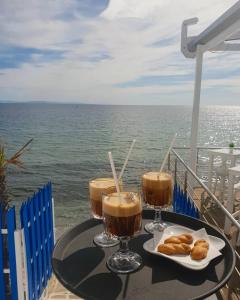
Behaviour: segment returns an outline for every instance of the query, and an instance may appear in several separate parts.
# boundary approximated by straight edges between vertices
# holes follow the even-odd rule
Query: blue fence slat
[[[188,203],[187,198],[185,193],[183,191],[182,195],[182,199],[183,207],[182,205],[183,209],[183,214],[187,214],[188,207]]]
[[[41,295],[43,290],[42,275],[42,259],[43,261],[42,254],[42,245],[41,238],[40,221],[40,217],[41,217],[38,200],[38,196],[37,193],[34,197],[33,204],[35,218],[36,226],[36,234],[37,250],[38,254],[37,258],[38,268],[38,287],[39,285],[38,294],[39,299]]]
[[[15,208],[13,207],[8,210],[7,215],[7,221],[8,237],[8,241],[9,261],[10,274],[11,288],[11,292],[12,300],[18,300],[18,292],[17,279],[16,262],[15,245],[14,232],[16,228],[15,213]]]
[[[52,259],[51,261],[52,254],[54,247],[55,242],[54,239],[54,227],[53,212],[52,195],[52,186],[50,181],[47,185],[48,196],[49,208],[49,217],[50,235],[50,272],[51,270],[50,277],[52,274],[52,263],[51,265]]]
[[[182,191],[180,191],[180,199],[179,212],[182,213],[184,212],[184,195]]]
[[[31,198],[27,205],[30,218],[29,217],[30,225],[30,238],[31,250],[32,262],[32,266],[33,290],[33,298],[36,299],[37,299],[38,291],[38,276],[37,259],[36,254],[37,250],[36,241],[36,234],[34,217],[33,200],[33,198]]]
[[[181,212],[182,207],[182,203],[181,192],[180,188],[178,185],[177,194],[177,211],[178,213]]]
[[[44,244],[43,228],[42,221],[43,223],[42,216],[43,216],[42,213],[41,205],[42,199],[41,194],[39,191],[36,195],[37,199],[37,203],[39,212],[39,223],[40,235],[41,253],[41,264],[42,270],[41,268],[42,278],[42,289],[43,287],[43,290],[46,285],[46,275],[45,277],[46,269],[46,258]]]
[[[187,215],[192,216],[192,203],[191,199],[187,196],[187,200],[186,198],[188,204],[186,212]]]
[[[174,189],[174,201],[173,199],[174,203],[174,207],[173,205],[174,211],[175,212],[177,212],[178,208],[178,188],[177,184],[175,184]]]
[[[47,242],[46,246],[47,250],[47,272],[48,278],[50,278],[51,272],[51,242],[50,238],[51,238],[50,222],[50,217],[49,196],[47,187],[46,185],[43,189],[43,193],[44,197],[43,197],[46,214],[45,213],[46,221],[45,219],[46,225],[46,238]]]
[[[49,205],[50,213],[50,220],[51,236],[51,249],[53,252],[54,244],[55,244],[54,237],[54,229],[53,214],[52,197],[52,185],[50,181],[47,186],[48,192]]]
[[[23,203],[21,207],[20,213],[21,219],[21,227],[23,228],[24,232],[25,239],[26,259],[27,268],[28,284],[28,288],[29,300],[33,300],[33,276],[31,260],[32,258],[31,252],[30,237],[30,231],[28,226],[29,220],[29,216],[28,212],[27,203]]]
[[[191,216],[195,218],[197,218],[197,210],[195,206],[193,205],[192,204],[191,211]]]
[[[5,278],[3,270],[4,270],[4,265],[3,248],[3,236],[1,232],[2,226],[2,210],[0,206],[0,299],[5,299],[6,297],[5,282]]]
[[[40,220],[41,230],[41,240],[43,248],[42,252],[43,258],[43,287],[46,287],[47,283],[47,262],[46,243],[46,231],[45,218],[45,214],[43,200],[43,194],[42,190],[39,190],[38,194],[39,198],[40,210],[41,216]]]
[[[187,198],[187,202],[188,204],[186,214],[192,217],[193,217],[192,211],[192,207],[193,207],[191,199],[188,197]]]

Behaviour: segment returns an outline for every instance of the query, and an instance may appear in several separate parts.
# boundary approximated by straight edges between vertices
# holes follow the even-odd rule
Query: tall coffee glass
[[[155,209],[155,214],[154,221],[146,224],[145,227],[146,231],[153,233],[155,229],[164,229],[165,225],[162,221],[161,216],[161,209],[170,205],[172,200],[173,188],[173,182],[171,174],[164,172],[147,172],[142,177],[142,187],[143,197],[146,204],[150,207]]]
[[[139,194],[134,192],[121,192],[120,194],[116,193],[113,193],[103,197],[103,214],[105,226],[106,231],[110,234],[116,237],[120,240],[120,249],[115,253],[108,259],[107,264],[110,270],[117,273],[127,273],[132,272],[138,269],[141,265],[142,261],[141,256],[136,253],[129,250],[128,246],[128,242],[135,234],[141,230],[142,218],[142,209],[141,198]]]
[[[92,213],[93,217],[97,219],[102,219],[102,199],[104,195],[107,195],[111,193],[116,192],[116,189],[113,178],[96,178],[98,179],[91,180],[89,183],[89,187],[90,201]],[[98,234],[94,237],[94,241],[98,246],[105,247],[109,247],[117,245],[119,243],[118,239],[107,233],[106,234],[105,229],[102,233]],[[119,187],[120,185],[120,189],[122,188],[122,184],[120,181]]]

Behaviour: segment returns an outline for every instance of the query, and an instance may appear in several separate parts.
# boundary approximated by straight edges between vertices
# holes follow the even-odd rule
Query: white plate
[[[152,239],[144,243],[143,247],[147,252],[170,259],[181,265],[193,270],[201,270],[208,266],[209,262],[213,259],[221,255],[221,252],[218,252],[225,246],[225,242],[221,239],[214,236],[209,235],[208,236],[204,228],[198,231],[194,231],[184,226],[175,225],[167,228],[164,231],[161,235],[156,236]],[[198,239],[203,238],[209,242],[209,249],[207,258],[200,261],[196,261],[192,260],[190,256],[179,255],[169,256],[159,252],[156,250],[158,245],[164,241],[168,237],[174,235],[179,235],[184,233],[191,233],[193,237],[193,243]]]

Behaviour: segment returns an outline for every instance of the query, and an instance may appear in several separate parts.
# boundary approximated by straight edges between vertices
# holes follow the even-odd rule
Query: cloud
[[[106,60],[108,60],[112,58],[108,53],[100,52],[95,52],[97,53],[93,53],[90,55],[82,56],[81,59],[81,61],[87,61],[93,63],[100,62]]]
[[[193,78],[193,73],[191,77],[191,75],[187,75],[183,74],[185,75],[179,75],[153,76],[147,76],[141,77],[134,81],[130,81],[115,85],[122,88],[134,87],[138,87],[166,85],[166,86],[176,84],[174,85],[181,84],[184,82]]]
[[[0,69],[6,69],[17,68],[21,66],[21,64],[28,62],[28,63],[32,63],[36,65],[43,63],[51,62],[55,60],[63,59],[64,51],[32,48],[18,47],[2,47],[4,48],[0,48]]]
[[[180,51],[180,42],[181,24],[184,19],[196,16],[200,18],[199,24],[190,29],[192,34],[197,34],[208,25],[236,1],[204,0],[200,1],[172,0],[113,0],[109,2],[104,0],[66,1],[42,1],[36,2],[28,1],[24,9],[20,9],[21,4],[17,1],[0,0],[0,24],[1,28],[0,39],[0,66],[1,70],[0,93],[0,99],[21,101],[28,100],[44,100],[95,103],[128,104],[191,104],[192,100],[193,84],[194,60],[184,58]],[[211,98],[214,90],[221,88],[225,91],[220,96],[224,102],[227,93],[234,96],[239,90],[235,80],[239,74],[238,67],[239,54],[224,54],[209,53],[205,55],[203,75],[203,89],[207,90],[211,89]],[[212,103],[204,92],[203,101]]]

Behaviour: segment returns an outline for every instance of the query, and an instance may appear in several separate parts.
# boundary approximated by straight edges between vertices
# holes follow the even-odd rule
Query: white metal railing
[[[177,153],[174,149],[172,151],[173,153],[176,157],[183,165],[185,167],[186,171],[188,171],[198,183],[200,187],[202,187],[204,191],[208,193],[208,194],[211,198],[219,207],[230,221],[232,223],[236,226],[239,231],[240,229],[240,224],[224,206],[210,190],[198,176],[192,171],[190,167],[188,167],[184,161]]]
[[[227,299],[233,299],[229,297],[232,294],[240,296],[239,284],[235,284],[240,281],[240,250],[238,244],[240,237],[240,224],[237,219],[237,216],[231,214],[211,191],[208,187],[198,175],[189,167],[185,161],[176,151],[177,147],[175,147],[171,152],[169,156],[168,163],[168,169],[174,174],[174,178],[175,182],[179,184],[184,191],[192,198],[199,210],[201,214],[202,219],[208,223],[218,227],[218,229],[224,233],[224,227],[225,219],[229,220],[236,234],[227,236],[234,248],[236,256],[237,262],[232,278],[227,286]],[[188,148],[179,148],[182,150]],[[201,148],[206,149],[205,146]]]

